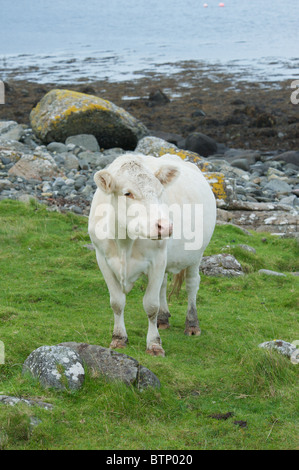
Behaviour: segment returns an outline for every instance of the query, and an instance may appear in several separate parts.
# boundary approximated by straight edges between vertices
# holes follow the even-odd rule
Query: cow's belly
[[[122,259],[118,257],[113,257],[107,260],[109,266],[118,280],[124,293],[128,293],[132,288],[136,280],[143,274],[147,274],[149,266],[149,261],[145,259],[136,259],[132,258],[126,259]]]
[[[189,266],[196,264],[199,264],[202,256],[202,250],[194,251],[190,251],[184,250],[181,241],[175,242],[177,241],[172,241],[172,243],[169,243],[167,254],[167,261],[166,272],[177,274],[178,273]]]

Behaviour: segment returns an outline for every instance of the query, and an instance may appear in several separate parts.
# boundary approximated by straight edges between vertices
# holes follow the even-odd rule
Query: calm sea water
[[[6,79],[12,76],[43,82],[53,81],[68,82],[81,78],[98,79],[105,78],[113,81],[140,76],[147,70],[164,72],[177,70],[179,61],[194,60],[206,66],[211,64],[239,73],[241,77],[264,80],[277,80],[285,78],[299,78],[299,51],[298,0],[225,0],[225,7],[220,8],[218,0],[206,0],[208,7],[204,8],[203,0],[17,0],[0,0],[0,78]]]

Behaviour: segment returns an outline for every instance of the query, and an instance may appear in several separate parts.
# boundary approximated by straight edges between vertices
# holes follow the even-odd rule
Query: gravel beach
[[[159,144],[162,148],[170,144],[176,153],[182,149],[193,152],[200,157],[205,166],[206,175],[215,187],[221,181],[226,198],[219,197],[216,193],[219,223],[232,223],[259,231],[266,231],[286,236],[298,236],[299,180],[299,105],[291,103],[291,81],[269,82],[250,82],[228,73],[221,73],[212,67],[207,71],[194,62],[180,63],[180,71],[168,75],[144,71],[144,77],[122,82],[98,81],[88,82],[84,80],[65,85],[54,83],[44,84],[10,79],[5,82],[5,104],[0,105],[0,170],[0,199],[7,198],[25,200],[33,196],[54,210],[70,210],[87,216],[95,187],[93,176],[96,170],[108,164],[125,150],[121,148],[101,148],[101,143],[81,139],[46,143],[38,140],[30,127],[30,112],[49,91],[57,88],[70,90],[96,96],[111,102],[129,113],[146,127],[151,138],[160,138]],[[30,159],[44,162],[38,174],[20,172],[20,161],[27,163]],[[137,150],[149,154],[152,143],[140,141]],[[8,121],[14,121],[9,128]]]

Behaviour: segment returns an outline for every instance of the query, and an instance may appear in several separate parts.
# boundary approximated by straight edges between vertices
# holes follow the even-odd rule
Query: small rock
[[[149,99],[149,106],[162,105],[164,105],[170,102],[170,100],[164,92],[159,89],[155,90],[153,90],[150,92]]]
[[[97,152],[100,151],[100,148],[97,140],[95,136],[90,134],[79,134],[77,135],[68,137],[65,142],[66,145],[71,144],[73,144],[85,149],[93,152]]]
[[[289,184],[282,180],[277,178],[273,179],[266,184],[263,189],[266,190],[270,190],[276,193],[283,194],[288,194],[292,191],[292,187]]]
[[[245,171],[249,171],[250,169],[250,167],[249,163],[247,159],[241,158],[242,159],[237,159],[233,161],[232,160],[231,166],[234,167],[241,169]]]
[[[274,349],[283,355],[287,356],[287,357],[291,358],[292,354],[296,352],[299,353],[299,351],[294,344],[287,342],[283,340],[272,340],[274,341],[270,341],[259,344],[259,347],[265,349],[270,349],[268,350]],[[295,354],[294,357],[295,359]]]
[[[65,155],[64,164],[64,168],[67,170],[78,169],[79,165],[79,161],[77,157],[73,154],[69,152],[66,154]]]
[[[193,132],[195,133],[190,134],[186,139],[185,145],[185,149],[190,151],[195,152],[204,157],[207,157],[216,153],[217,153],[217,144],[215,140],[201,133]]]
[[[228,277],[244,275],[243,270],[241,264],[237,261],[235,257],[229,254],[220,254],[216,255],[203,257],[200,267],[200,271],[204,274],[208,276],[223,276]]]
[[[41,154],[27,155],[23,155],[12,168],[11,167],[8,174],[18,176],[25,178],[26,180],[31,179],[35,179],[40,180],[46,177],[51,177],[56,175],[58,171],[57,165],[51,155],[47,153],[39,153]]]
[[[282,273],[277,272],[270,270],[264,269],[260,269],[258,272],[261,274],[263,274],[275,276],[279,276],[286,277],[286,275]]]
[[[4,395],[0,395],[0,404],[6,404],[11,406],[15,406],[17,404],[21,402],[26,404],[29,406],[36,406],[49,410],[53,409],[53,405],[39,400],[17,397]]]
[[[30,373],[33,377],[38,379],[42,386],[46,388],[51,387],[55,388],[59,390],[68,389],[75,390],[80,388],[84,381],[85,375],[83,365],[81,360],[77,353],[68,347],[58,346],[42,346],[31,353],[23,364],[23,374]]]
[[[47,150],[54,153],[58,153],[58,154],[67,152],[67,147],[65,144],[58,142],[51,142],[51,143],[47,145]]]
[[[238,244],[238,248],[239,247],[244,250],[250,252],[254,254],[256,254],[256,252],[255,248],[252,247],[248,245],[244,244]]]
[[[7,141],[11,140],[15,141],[19,141],[23,135],[24,135],[25,131],[23,126],[14,121],[0,121],[0,141]]]

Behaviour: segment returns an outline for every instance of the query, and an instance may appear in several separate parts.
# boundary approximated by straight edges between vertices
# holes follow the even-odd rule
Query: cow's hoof
[[[170,328],[169,319],[170,315],[171,316],[169,312],[167,311],[160,310],[158,314],[157,323],[157,327],[160,329],[166,329]]]
[[[112,349],[121,349],[126,347],[127,340],[126,339],[116,338],[114,339],[113,339],[109,347]]]
[[[152,356],[159,356],[163,357],[165,356],[165,352],[161,346],[162,345],[155,344],[146,350],[146,353]]]
[[[184,334],[188,336],[199,336],[201,333],[201,331],[199,327],[187,327],[185,330]]]
[[[170,327],[170,325],[168,321],[159,321],[159,318],[157,322],[157,327],[162,330],[165,329],[171,328]]]

